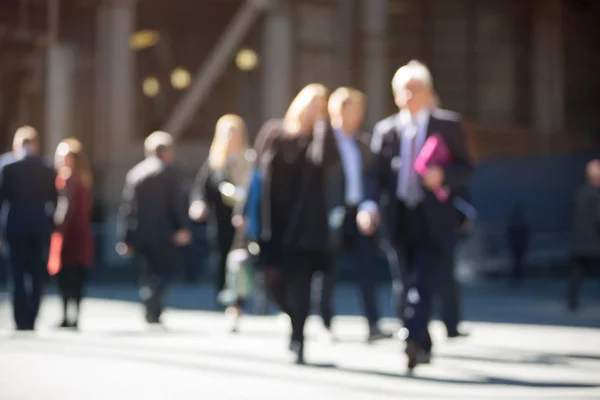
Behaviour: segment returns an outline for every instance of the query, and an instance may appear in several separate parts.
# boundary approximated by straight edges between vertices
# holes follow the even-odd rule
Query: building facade
[[[36,68],[27,67],[23,85],[15,85],[0,68],[0,120],[5,148],[16,126],[27,122],[40,127],[48,156],[64,136],[79,136],[89,149],[99,182],[97,193],[109,215],[115,215],[125,171],[142,158],[142,139],[153,130],[167,127],[175,114],[187,115],[177,127],[179,160],[191,178],[204,159],[219,115],[234,112],[245,117],[252,137],[265,119],[282,116],[295,93],[306,84],[319,81],[332,88],[341,85],[353,85],[364,91],[368,98],[366,129],[394,111],[390,82],[395,69],[413,58],[424,61],[431,69],[442,106],[461,112],[467,121],[470,142],[478,159],[543,151],[562,152],[588,145],[593,135],[600,136],[600,73],[600,57],[597,22],[600,15],[600,2],[583,0],[180,0],[173,2],[160,0],[73,0],[62,2],[58,27],[52,33],[52,9],[38,4],[38,31],[50,33],[31,53]],[[9,37],[0,30],[0,44],[12,43]],[[16,28],[0,18],[6,32],[13,32]],[[9,64],[4,54],[0,52],[0,66]]]

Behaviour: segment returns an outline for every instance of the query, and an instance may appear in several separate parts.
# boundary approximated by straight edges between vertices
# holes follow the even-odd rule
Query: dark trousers
[[[63,265],[63,266],[58,274],[59,291],[62,298],[66,300],[72,300],[78,303],[82,300],[84,293],[84,287],[86,272],[87,272],[86,267],[79,265]]]
[[[441,314],[442,320],[446,328],[448,335],[454,335],[458,334],[458,326],[460,322],[462,305],[461,306],[459,284],[455,275],[455,242],[450,239],[438,245],[432,254],[434,269],[435,290],[441,307]]]
[[[217,296],[224,288],[226,283],[227,263],[227,257],[231,249],[233,243],[235,232],[231,224],[231,218],[226,221],[218,221],[217,228],[217,243],[219,260],[217,267],[216,290]]]
[[[63,321],[68,323],[68,309],[69,303],[73,303],[76,308],[76,316],[73,321],[77,322],[79,318],[80,305],[83,298],[85,278],[87,273],[86,267],[82,265],[69,265],[63,265],[58,275],[59,292],[63,301]]]
[[[347,209],[342,231],[342,245],[340,251],[335,255],[339,256],[345,253],[351,255],[357,268],[357,275],[364,313],[370,327],[376,327],[379,319],[379,314],[377,305],[376,274],[376,265],[378,248],[374,237],[361,235],[356,224],[356,207]],[[336,277],[335,261],[337,257],[332,257],[332,267],[324,274],[321,288],[320,311],[323,322],[326,327],[330,328],[334,313],[333,308],[333,296]]]
[[[593,272],[598,273],[600,270],[600,256],[574,256],[572,259],[571,271],[567,293],[567,300],[569,308],[576,309],[580,306],[580,295],[582,282],[585,274]]]
[[[510,250],[511,252],[512,262],[511,279],[514,281],[521,281],[523,277],[524,270],[524,266],[525,246],[516,246],[512,245]]]
[[[178,265],[178,254],[177,249],[172,243],[164,241],[150,245],[142,246],[137,250],[141,258],[140,279],[140,296],[146,308],[146,317],[149,322],[157,322],[162,314],[164,300],[172,284],[176,274],[176,269]]]
[[[427,327],[431,317],[434,298],[438,297],[440,302],[442,319],[449,335],[456,334],[461,317],[461,307],[459,285],[455,276],[455,262],[454,257],[456,245],[455,239],[449,237],[445,240],[434,243],[430,238],[422,205],[413,210],[408,209],[402,204],[399,204],[398,237],[395,243],[389,243],[386,250],[390,267],[393,285],[394,307],[399,318],[410,332],[412,327],[416,341],[420,342],[425,351],[431,351],[431,342]]]
[[[49,236],[25,235],[14,236],[8,235],[3,245],[10,277],[14,319],[18,329],[34,329],[35,323],[41,303],[44,282],[47,275],[46,269],[48,258]]]
[[[407,340],[416,342],[426,351],[431,351],[432,343],[428,328],[431,316],[434,287],[434,272],[438,258],[435,253],[437,250],[433,245],[426,221],[423,203],[414,209],[407,208],[403,203],[398,203],[397,240],[394,247],[397,255],[397,267],[401,269],[403,286],[400,301],[401,314],[404,325],[408,332]]]
[[[280,309],[290,317],[292,327],[291,340],[303,344],[304,340],[304,326],[310,312],[312,283],[315,272],[322,270],[330,263],[329,258],[326,254],[307,252],[286,255],[286,261],[283,266],[266,266],[263,271],[265,288],[267,293],[275,302]]]

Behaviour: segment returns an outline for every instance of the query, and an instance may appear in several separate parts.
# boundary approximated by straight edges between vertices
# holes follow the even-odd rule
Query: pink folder
[[[414,167],[418,174],[422,176],[426,173],[427,169],[431,166],[438,166],[442,167],[448,165],[452,160],[452,155],[445,142],[439,134],[433,134],[425,142],[421,151],[415,161]],[[444,202],[448,201],[451,192],[446,188],[440,187],[434,193],[440,202]]]

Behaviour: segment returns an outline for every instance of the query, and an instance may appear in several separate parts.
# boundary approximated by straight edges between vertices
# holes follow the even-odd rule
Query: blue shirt
[[[334,129],[334,133],[341,158],[345,179],[345,201],[347,205],[357,205],[362,201],[363,197],[362,166],[360,150],[354,136],[349,136],[340,129]]]

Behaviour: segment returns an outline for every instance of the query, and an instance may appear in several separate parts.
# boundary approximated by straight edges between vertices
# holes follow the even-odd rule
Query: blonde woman
[[[226,268],[226,259],[234,239],[235,231],[231,223],[233,210],[236,200],[236,189],[244,186],[250,171],[250,163],[247,159],[248,142],[245,123],[239,115],[228,114],[221,117],[216,124],[214,136],[207,161],[199,171],[190,195],[190,218],[197,222],[205,222],[210,215],[217,226],[217,244],[219,256],[216,285],[216,293],[221,292],[225,286]]]
[[[273,120],[266,123],[257,137],[256,146],[256,166],[262,173],[262,185],[260,205],[260,255],[259,264],[263,269],[266,289],[282,310],[290,316],[292,324],[290,348],[295,354],[297,363],[303,363],[304,326],[310,307],[310,284],[314,272],[328,267],[328,230],[325,194],[324,167],[327,162],[323,149],[323,142],[327,125],[320,121],[325,117],[328,91],[322,84],[311,84],[302,89],[291,104],[283,120]]]

